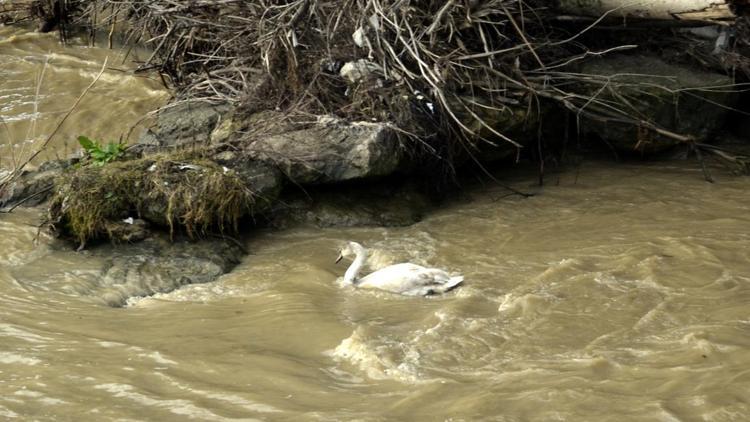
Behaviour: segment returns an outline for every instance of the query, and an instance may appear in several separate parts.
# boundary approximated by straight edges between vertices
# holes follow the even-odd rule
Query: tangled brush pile
[[[90,3],[80,18],[106,27],[125,17],[129,22],[130,39],[152,45],[154,52],[141,69],[159,69],[179,90],[181,98],[241,104],[249,111],[276,109],[313,114],[332,114],[346,118],[394,122],[404,133],[426,140],[435,137],[476,141],[481,138],[491,142],[502,140],[521,147],[485,117],[518,108],[535,108],[533,94],[547,71],[576,59],[569,50],[573,39],[552,40],[542,21],[547,9],[517,0],[457,0],[439,1],[373,0],[259,0],[125,1],[101,0]]]

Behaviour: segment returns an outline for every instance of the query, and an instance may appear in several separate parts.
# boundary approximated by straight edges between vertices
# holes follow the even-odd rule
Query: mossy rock
[[[64,236],[71,236],[82,245],[92,239],[113,237],[112,222],[118,222],[131,217],[142,218],[152,224],[169,228],[171,233],[177,229],[184,230],[191,238],[199,237],[211,230],[226,231],[236,231],[241,218],[252,213],[256,202],[254,194],[237,173],[210,160],[175,154],[160,154],[130,161],[114,162],[101,167],[84,166],[66,171],[55,182],[55,192],[49,207],[49,222],[53,229]]]

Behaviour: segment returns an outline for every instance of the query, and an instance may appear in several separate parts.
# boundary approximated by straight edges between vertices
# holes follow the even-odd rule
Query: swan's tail
[[[464,277],[459,275],[459,276],[450,277],[450,279],[446,283],[441,286],[440,287],[439,291],[442,293],[449,291],[455,288],[463,282],[464,278]]]

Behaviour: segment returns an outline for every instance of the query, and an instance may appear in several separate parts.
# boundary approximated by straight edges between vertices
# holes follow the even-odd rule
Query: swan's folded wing
[[[408,263],[404,263],[387,267],[373,273],[361,279],[356,285],[361,288],[374,288],[403,294],[414,295],[421,295],[443,291],[442,287],[446,286],[452,280],[449,274],[442,270],[431,268],[427,268],[417,265]]]
[[[424,269],[419,276],[426,279],[425,285],[441,285],[447,283],[451,280],[451,276],[443,270],[435,268],[424,268]]]
[[[414,264],[406,263],[389,266],[372,273],[362,278],[356,285],[361,288],[375,288],[400,293],[419,285],[425,281],[423,273],[425,268]]]

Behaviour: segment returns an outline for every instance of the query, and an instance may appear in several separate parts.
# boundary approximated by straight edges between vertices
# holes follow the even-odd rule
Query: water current
[[[250,253],[235,270],[212,283],[186,286],[170,293],[132,300],[126,308],[111,308],[89,293],[101,269],[95,256],[55,247],[44,236],[35,245],[40,210],[21,210],[0,216],[0,420],[183,421],[259,420],[422,421],[745,421],[750,411],[750,179],[716,172],[717,184],[706,183],[694,162],[620,164],[585,160],[581,166],[548,177],[548,185],[532,198],[509,197],[500,186],[470,187],[462,198],[428,215],[422,222],[403,228],[306,228],[256,232],[242,239]],[[466,285],[442,297],[414,298],[341,287],[337,282],[346,266],[334,264],[338,249],[345,240],[356,240],[372,248],[371,269],[403,260],[440,267],[465,275]],[[48,54],[76,59],[50,60],[49,67],[65,66],[65,79],[49,78],[47,89],[77,92],[70,79],[90,80],[105,52],[90,48],[56,48],[46,35],[16,34],[0,27],[0,109],[5,119],[21,119],[25,112],[13,106],[14,91],[33,92],[34,83],[9,85],[8,56],[38,72]],[[112,75],[114,91],[123,77],[128,104],[102,97],[81,107],[92,118],[71,120],[70,133],[96,129],[101,136],[116,137],[130,124],[115,116],[140,116],[158,95],[151,79]],[[503,176],[505,182],[530,190],[535,174],[519,170]],[[90,128],[91,119],[111,122]],[[7,47],[10,37],[25,40]]]

